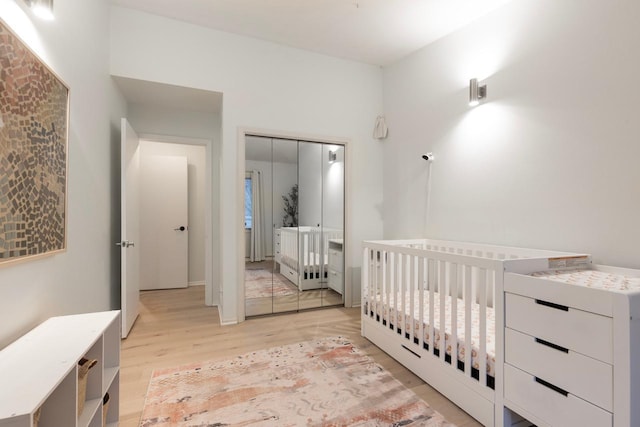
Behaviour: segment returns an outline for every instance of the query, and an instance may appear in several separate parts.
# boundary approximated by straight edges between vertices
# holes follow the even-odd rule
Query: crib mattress
[[[640,278],[636,277],[630,277],[618,274],[586,269],[579,269],[577,270],[555,270],[533,273],[530,276],[542,278],[575,285],[598,289],[617,291],[625,291],[640,290]]]
[[[404,325],[404,332],[410,331],[411,323],[411,318],[414,318],[414,330],[419,334],[420,320],[419,306],[415,303],[420,299],[419,291],[415,291],[413,317],[409,316],[411,295],[407,292],[404,299],[404,310],[399,302],[396,306],[394,294],[385,299],[387,303],[382,303],[382,295],[375,296],[376,314],[392,324],[397,325]],[[495,316],[493,308],[487,306],[486,313],[486,372],[488,376],[495,377]],[[480,363],[479,357],[480,349],[480,305],[474,302],[471,307],[472,319],[472,334],[471,339],[472,355],[471,359],[473,368],[479,369]],[[457,299],[457,359],[461,362],[465,362],[465,302],[461,299]],[[445,340],[446,354],[451,356],[452,352],[451,297],[445,296]],[[434,348],[441,349],[440,304],[440,296],[437,292],[433,294],[436,302],[434,306]],[[424,292],[423,299],[424,312],[423,316],[424,334],[423,338],[426,343],[429,339],[429,314],[426,308],[430,306],[430,296],[429,292]]]

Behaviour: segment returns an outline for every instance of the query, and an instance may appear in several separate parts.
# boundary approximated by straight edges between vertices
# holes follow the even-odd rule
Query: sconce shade
[[[334,151],[329,151],[328,154],[329,159],[329,163],[332,163],[336,161],[337,157],[337,153]]]
[[[481,100],[486,98],[486,85],[480,86],[476,78],[470,79],[469,92],[469,106],[475,106],[479,104]]]

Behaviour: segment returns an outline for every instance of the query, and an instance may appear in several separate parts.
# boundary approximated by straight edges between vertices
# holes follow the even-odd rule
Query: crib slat
[[[415,296],[416,294],[414,290],[416,289],[415,283],[417,279],[415,272],[415,256],[409,256],[407,262],[408,260],[408,279],[409,315],[409,325],[407,331],[409,335],[409,339],[413,342],[413,338],[415,335],[415,311],[414,311],[416,302],[415,301]]]
[[[458,274],[459,266],[458,264],[452,263],[450,266],[450,283],[451,287],[450,291],[451,303],[451,332],[450,336],[451,354],[451,366],[455,369],[457,369],[458,352],[457,318],[458,308],[458,282],[459,278]]]
[[[394,251],[390,255],[389,264],[390,262],[390,269],[389,273],[391,280],[391,290],[392,294],[391,299],[392,314],[390,314],[390,321],[393,326],[397,331],[398,325],[398,319],[397,321],[398,313],[398,297],[397,268],[396,261],[397,263],[397,255]]]
[[[419,315],[419,319],[418,344],[420,349],[424,349],[424,328],[425,322],[424,303],[425,305],[424,296],[425,278],[426,262],[426,258],[419,258],[418,263],[418,286],[419,288],[418,293]]]
[[[401,254],[398,254],[398,259],[397,268],[399,292],[398,305],[398,317],[397,321],[398,327],[398,332],[403,333],[405,329],[404,321],[405,303],[405,293],[404,278],[405,274],[404,269],[405,255]]]
[[[439,301],[434,302],[439,305],[439,323],[438,328],[440,332],[440,339],[439,343],[440,349],[440,359],[445,363],[446,353],[446,345],[445,347],[446,339],[446,290],[447,286],[446,281],[446,261],[438,261],[438,273],[439,279],[438,283]]]
[[[389,251],[383,251],[381,261],[382,265],[383,287],[383,292],[381,296],[383,300],[383,324],[385,318],[387,323],[387,324],[392,323],[391,316],[390,293],[390,289],[391,285],[390,280],[390,267],[388,261]]]
[[[399,317],[397,321],[398,325],[398,331],[402,334],[406,328],[404,321],[405,315],[404,315],[406,307],[405,306],[405,287],[404,283],[405,277],[404,265],[406,257],[402,254],[398,254],[398,265],[397,263],[398,272],[397,270],[398,278],[399,294],[398,309]]]
[[[410,310],[412,301],[408,301],[409,299],[411,288],[411,256],[406,254],[403,258],[403,291],[404,289],[403,301],[404,305],[403,310],[404,315],[403,324],[403,335],[406,339],[408,333],[410,337],[411,329],[411,319],[412,313],[408,310]]]
[[[370,273],[369,250],[367,247],[363,247],[362,270],[362,290],[365,297],[363,302],[363,311],[366,316],[369,316],[368,309],[371,307],[372,301],[370,290]]]
[[[488,271],[485,269],[480,269],[479,276],[479,315],[479,351],[478,358],[479,380],[481,384],[486,385],[486,347],[487,325],[486,317],[487,313],[487,277]]]
[[[435,302],[436,272],[436,261],[430,258],[428,263],[429,269],[428,274],[429,278],[428,282],[429,286],[429,350],[433,355],[435,352],[435,339],[434,335],[435,329],[434,325],[435,309]]]
[[[378,307],[380,303],[379,298],[378,284],[380,271],[376,255],[377,255],[378,251],[376,250],[371,253],[372,257],[370,261],[372,272],[371,276],[372,280],[371,281],[372,305],[372,316],[375,320],[375,317],[378,312]]]
[[[464,294],[465,310],[464,318],[465,324],[464,363],[465,375],[470,378],[472,374],[471,364],[472,348],[471,344],[472,324],[472,317],[471,310],[473,301],[472,296],[473,295],[472,288],[474,283],[473,274],[475,269],[465,264],[465,285],[464,283],[465,290]]]
[[[315,256],[313,252],[315,240],[316,236],[312,233],[304,233],[304,242],[305,252],[307,255],[306,259],[308,263],[308,269],[307,278],[315,279],[316,274]]]

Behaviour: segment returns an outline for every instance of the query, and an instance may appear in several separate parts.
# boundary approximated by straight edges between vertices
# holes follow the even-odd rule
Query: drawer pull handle
[[[567,306],[562,305],[542,300],[536,299],[535,298],[535,303],[541,305],[551,308],[564,311],[569,311],[569,307]]]
[[[535,342],[546,346],[563,352],[568,354],[569,350],[568,349],[563,347],[544,340],[537,338],[535,338]]]
[[[534,377],[536,382],[566,397],[570,394],[566,391],[552,384],[537,377]]]
[[[415,356],[419,358],[421,358],[421,355],[418,354],[407,347],[405,345],[401,345],[403,349],[407,350],[409,352]]]

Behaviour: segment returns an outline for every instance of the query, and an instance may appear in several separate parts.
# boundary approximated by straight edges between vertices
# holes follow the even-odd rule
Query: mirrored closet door
[[[344,263],[342,253],[344,226],[344,147],[314,142],[248,136],[246,140],[245,217],[245,298],[246,316],[252,316],[344,304]]]

